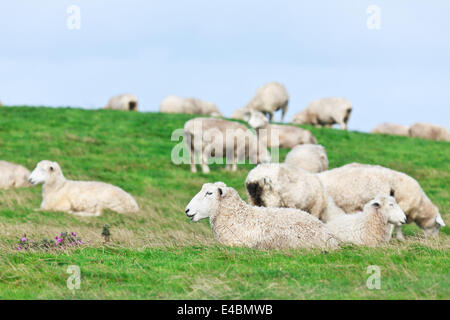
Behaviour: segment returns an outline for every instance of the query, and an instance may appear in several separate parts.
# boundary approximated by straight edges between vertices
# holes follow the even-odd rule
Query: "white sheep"
[[[196,155],[200,155],[200,163],[204,174],[209,172],[208,160],[213,157],[224,159],[222,158],[226,157],[226,168],[229,169],[232,163],[232,171],[236,171],[238,162],[242,162],[249,158],[253,163],[270,162],[271,156],[267,149],[264,145],[260,144],[256,136],[244,125],[236,122],[213,118],[203,118],[202,117],[192,119],[186,122],[184,128],[185,141],[190,151],[190,164],[192,172],[196,172]]]
[[[175,96],[168,96],[161,102],[160,107],[160,112],[167,113],[176,113],[195,114],[199,114],[215,116],[222,116],[222,115],[215,104],[211,102],[204,101],[200,99],[194,98],[183,98]]]
[[[29,178],[30,183],[35,185],[43,183],[42,194],[43,200],[40,207],[42,210],[66,212],[81,216],[99,216],[105,208],[120,213],[136,212],[140,209],[132,196],[120,188],[107,183],[91,181],[72,181],[65,178],[58,163],[45,160],[39,162]]]
[[[252,128],[256,130],[259,139],[261,143],[269,147],[292,148],[300,144],[316,144],[317,141],[310,131],[295,126],[283,125],[269,124],[269,120],[260,111],[249,110],[244,115],[244,119]]]
[[[127,111],[138,111],[138,100],[136,96],[132,94],[126,93],[128,94],[123,94],[117,95],[113,97],[109,100],[107,106],[106,104],[105,109],[109,109]]]
[[[294,116],[291,123],[302,124],[309,124],[317,126],[325,126],[330,127],[334,124],[339,124],[343,130],[347,130],[349,118],[352,111],[352,105],[350,101],[344,98],[336,97],[318,99],[313,101],[303,110]]]
[[[302,169],[283,163],[271,163],[269,164],[261,164],[250,171],[245,181],[249,202],[250,204],[258,206],[296,208],[308,212],[314,216],[325,222],[329,220],[333,217],[344,213],[334,202],[329,196],[317,176]]]
[[[289,95],[285,87],[281,84],[277,82],[271,82],[259,87],[255,95],[249,103],[244,107],[244,111],[254,110],[259,111],[269,116],[269,120],[271,121],[273,117],[273,113],[279,110],[282,110],[281,121],[282,123],[284,121],[284,117],[287,110],[289,99]]]
[[[0,161],[0,188],[28,187],[30,186],[28,179],[30,172],[29,170],[21,165],[16,164],[5,161]]]
[[[291,165],[305,170],[312,173],[316,173],[328,170],[329,163],[325,149],[322,145],[312,144],[303,144],[295,147],[287,154],[284,162]]]
[[[352,243],[357,245],[376,246],[384,244],[390,241],[393,229],[392,225],[399,226],[406,222],[406,216],[400,207],[396,202],[394,197],[390,196],[379,196],[369,202],[363,207],[363,211],[351,214],[344,214],[334,218],[326,223],[327,228],[341,241],[345,243]]]
[[[416,180],[406,174],[390,169],[379,166],[368,165],[353,163],[347,165],[317,174],[327,192],[333,199],[337,206],[346,212],[351,212],[360,211],[366,203],[380,194],[388,194],[395,191],[395,198],[397,202],[407,216],[407,223],[414,221],[424,232],[426,236],[435,236],[438,234],[440,227],[445,226],[438,209],[430,200],[426,195]],[[396,227],[398,239],[402,240],[403,236],[401,231],[401,227]]]
[[[264,249],[315,248],[330,249],[338,248],[339,243],[321,221],[307,213],[298,209],[276,208],[264,208],[247,205],[240,197],[237,191],[221,182],[204,184],[201,190],[188,204],[185,211],[186,215],[194,222],[208,217],[214,234],[219,243],[229,246],[237,246]]]
[[[405,136],[409,136],[409,127],[407,126],[391,123],[382,123],[373,129],[371,132],[375,134],[383,134],[394,135]]]
[[[427,123],[415,123],[410,127],[409,132],[409,137],[415,137],[425,139],[429,139],[439,141],[445,141],[450,142],[450,134],[448,130],[444,127]]]

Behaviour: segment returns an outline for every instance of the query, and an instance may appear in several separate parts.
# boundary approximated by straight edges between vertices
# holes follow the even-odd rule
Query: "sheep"
[[[271,156],[265,146],[259,143],[257,138],[245,125],[235,122],[214,118],[207,118],[199,117],[187,121],[184,126],[184,131],[185,141],[190,151],[190,164],[192,172],[197,172],[195,158],[196,154],[200,154],[200,162],[203,173],[209,173],[208,161],[210,157],[222,158],[226,155],[227,163],[226,168],[229,169],[232,161],[232,171],[237,171],[237,161],[244,161],[246,158],[250,158],[251,162],[270,162]]]
[[[197,114],[210,115],[212,116],[221,117],[222,115],[215,104],[211,102],[204,101],[196,98],[183,98],[175,96],[168,96],[161,102],[160,107],[160,112],[167,113],[174,113]]]
[[[270,124],[267,118],[259,111],[249,110],[244,115],[244,119],[252,128],[256,130],[259,140],[265,145],[272,148],[274,147],[285,148],[292,148],[298,145],[307,143],[316,145],[317,141],[311,132],[295,126],[293,126]],[[276,140],[272,140],[272,136],[277,138]]]
[[[368,165],[356,163],[352,163],[342,167],[323,172],[317,174],[326,191],[333,199],[336,205],[341,208],[344,212],[353,212],[362,210],[364,204],[380,194],[387,194],[394,190],[395,194],[395,199],[407,217],[407,223],[415,222],[424,231],[425,235],[435,237],[438,233],[440,228],[445,225],[437,207],[431,202],[415,179],[403,173],[377,165]],[[403,240],[404,238],[400,227],[396,225],[397,239]]]
[[[30,186],[28,179],[30,172],[29,170],[21,165],[16,164],[5,161],[0,161],[0,188],[28,187]]]
[[[303,110],[294,116],[291,123],[300,124],[309,124],[317,126],[325,126],[330,127],[334,124],[339,124],[343,130],[347,130],[349,118],[353,108],[351,102],[344,98],[334,97],[319,99],[313,101]]]
[[[283,163],[272,163],[268,164],[261,164],[250,171],[245,181],[249,202],[252,205],[268,207],[281,207],[294,208],[306,211],[323,221],[326,222],[336,216],[344,213],[334,202],[326,192],[325,189],[316,175],[299,168]]]
[[[39,162],[29,177],[29,181],[32,185],[43,184],[42,193],[43,200],[40,206],[41,210],[66,212],[80,216],[100,216],[105,208],[120,213],[131,213],[139,211],[138,205],[132,196],[120,188],[107,183],[92,181],[78,181],[66,180],[58,163],[45,160]]]
[[[427,123],[415,123],[410,127],[409,132],[409,137],[415,137],[424,139],[428,139],[440,141],[445,141],[450,142],[450,134],[448,130],[444,127],[431,124]]]
[[[284,208],[262,208],[249,205],[242,200],[236,190],[227,186],[222,182],[205,183],[200,191],[189,203],[186,208],[185,213],[192,222],[197,222],[202,219],[209,218],[214,235],[218,242],[227,246],[247,247],[266,250],[271,249],[310,248],[333,249],[338,248],[339,242],[328,230],[323,223],[316,218],[301,210]]]
[[[108,109],[127,111],[138,111],[138,100],[136,96],[132,94],[126,93],[128,94],[122,94],[114,96],[109,100],[107,105],[103,108]]]
[[[312,144],[303,144],[295,147],[287,154],[284,162],[291,165],[305,170],[312,173],[316,173],[328,170],[329,163],[325,149],[322,145]]]
[[[400,226],[407,221],[404,213],[393,197],[384,195],[377,197],[369,202],[364,206],[362,211],[351,214],[345,214],[335,218],[326,223],[327,228],[342,242],[368,246],[376,246],[388,243],[391,238],[393,225]]]
[[[287,110],[289,99],[289,95],[285,87],[281,84],[277,82],[271,82],[259,87],[255,95],[252,99],[244,108],[244,112],[251,110],[259,111],[269,116],[269,120],[271,121],[273,117],[273,113],[279,110],[282,110],[281,121],[282,123],[284,121],[284,117]]]
[[[231,119],[240,120],[244,120],[244,114],[249,111],[244,107],[245,108],[240,108],[236,109],[232,115],[231,114]]]
[[[394,135],[405,136],[409,136],[409,127],[407,126],[391,123],[382,123],[373,129],[371,132],[375,134],[385,134]]]

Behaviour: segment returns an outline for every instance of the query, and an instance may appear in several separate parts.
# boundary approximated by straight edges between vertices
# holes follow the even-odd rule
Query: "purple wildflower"
[[[25,237],[23,237],[19,240],[22,242],[26,242],[27,240],[27,238]]]

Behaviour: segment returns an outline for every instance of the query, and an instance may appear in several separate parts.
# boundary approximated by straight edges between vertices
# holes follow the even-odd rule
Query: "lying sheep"
[[[196,154],[200,155],[200,163],[204,174],[209,172],[208,162],[209,158],[214,157],[221,158],[226,157],[227,170],[232,165],[232,170],[236,172],[238,161],[242,162],[248,157],[253,163],[270,162],[271,156],[265,146],[260,144],[257,138],[245,125],[235,122],[213,118],[195,118],[186,122],[184,128],[185,141],[190,151],[190,163],[192,172],[196,172]]]
[[[322,145],[312,144],[303,144],[295,147],[287,154],[284,163],[300,168],[312,173],[316,173],[328,170],[329,163],[325,149]]]
[[[132,94],[121,94],[116,96],[115,96],[110,99],[105,107],[105,109],[109,109],[127,111],[138,111],[138,100],[136,96]]]
[[[346,212],[351,212],[360,211],[366,203],[380,194],[389,194],[393,189],[395,192],[395,199],[407,217],[407,223],[414,221],[424,232],[426,236],[435,236],[438,234],[440,227],[445,226],[438,209],[430,200],[426,195],[416,180],[409,176],[403,173],[379,166],[367,165],[353,163],[339,168],[319,173],[317,175],[325,188],[327,193],[332,197],[337,206]],[[398,239],[402,240],[403,236],[401,231],[401,227],[396,227]]]
[[[20,165],[11,163],[6,161],[0,161],[0,188],[28,187],[30,186],[28,179],[30,172],[28,169]]]
[[[244,107],[245,108],[240,108],[235,110],[233,114],[231,115],[231,119],[242,120],[244,120],[244,114],[249,111]]]
[[[371,132],[375,134],[386,134],[391,135],[408,136],[409,134],[409,127],[402,125],[391,123],[382,123],[372,130]]]
[[[344,98],[333,97],[329,98],[318,99],[313,101],[303,110],[294,116],[291,123],[300,124],[309,124],[317,126],[325,126],[330,127],[334,124],[339,124],[343,130],[347,130],[350,116],[352,110],[352,106],[351,102]]]
[[[282,110],[281,121],[282,123],[284,121],[284,117],[287,110],[289,100],[289,96],[287,91],[285,87],[281,84],[277,82],[270,82],[260,87],[251,101],[244,107],[244,111],[254,110],[259,111],[269,116],[269,120],[271,121],[273,117],[273,113],[279,110]]]
[[[263,208],[247,205],[240,197],[236,190],[227,186],[222,182],[204,184],[201,190],[188,204],[185,211],[186,215],[194,222],[204,219],[209,218],[213,232],[217,240],[222,244],[230,246],[238,246],[262,249],[316,248],[329,249],[334,249],[338,247],[338,242],[321,221],[307,213],[300,210],[281,208]]]
[[[160,112],[167,113],[176,113],[195,114],[199,114],[215,116],[222,116],[222,115],[215,104],[211,102],[204,101],[196,98],[182,98],[175,96],[168,96],[161,102],[160,107]]]
[[[248,122],[249,125],[256,130],[258,137],[262,144],[269,146],[267,147],[292,148],[297,145],[307,143],[316,145],[317,141],[310,131],[294,126],[270,124],[269,123],[268,119],[259,111],[250,110],[244,114],[244,121]]]
[[[390,241],[392,233],[392,225],[399,226],[406,222],[406,216],[400,207],[396,202],[394,197],[390,196],[379,196],[365,205],[362,211],[351,214],[345,214],[335,218],[325,224],[329,230],[341,241],[345,243],[352,243],[357,245],[376,246],[384,244]]]
[[[101,182],[85,181],[72,181],[65,178],[58,163],[45,160],[39,162],[29,178],[30,183],[34,185],[43,183],[42,194],[43,200],[40,207],[42,210],[66,212],[81,216],[99,216],[105,208],[119,213],[136,212],[140,209],[132,196],[121,189],[113,185]]]
[[[277,207],[296,208],[308,212],[314,216],[325,222],[329,220],[333,217],[344,213],[333,201],[328,195],[317,176],[302,169],[283,163],[273,163],[269,164],[261,164],[250,171],[245,181],[249,202],[252,205],[270,207]]]
[[[428,139],[440,141],[446,141],[450,142],[450,134],[448,130],[444,127],[431,124],[427,123],[416,123],[410,127],[409,132],[409,137],[415,137],[424,139]]]

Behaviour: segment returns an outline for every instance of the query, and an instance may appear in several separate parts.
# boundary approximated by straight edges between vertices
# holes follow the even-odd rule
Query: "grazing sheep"
[[[211,102],[204,101],[196,98],[182,98],[175,96],[168,96],[161,102],[160,107],[160,112],[167,113],[176,113],[195,114],[199,114],[215,116],[222,116],[222,115],[215,104]]]
[[[244,114],[244,119],[250,126],[256,130],[259,139],[261,143],[269,147],[290,148],[296,147],[294,146],[307,143],[316,145],[317,141],[311,132],[295,126],[269,124],[268,118],[258,111],[250,110]],[[272,135],[277,138],[279,139],[272,140]]]
[[[396,202],[394,197],[390,196],[379,196],[365,205],[362,211],[351,214],[345,214],[335,218],[325,224],[329,230],[341,241],[347,243],[352,243],[357,245],[376,246],[384,244],[390,241],[392,233],[392,225],[399,226],[406,222],[406,216],[400,207]]]
[[[382,123],[372,130],[372,133],[377,134],[400,135],[398,136],[409,136],[409,127],[402,125],[391,123]]]
[[[245,181],[249,202],[252,205],[270,207],[277,207],[296,208],[308,212],[314,216],[325,222],[338,215],[344,214],[327,194],[325,189],[316,175],[299,168],[283,163],[271,163],[269,164],[261,164],[250,171]]]
[[[244,111],[254,110],[259,111],[269,116],[269,120],[271,121],[273,117],[273,113],[281,109],[282,110],[281,121],[282,123],[284,121],[284,117],[287,110],[289,100],[289,96],[287,91],[285,87],[281,84],[277,82],[270,82],[260,87],[251,101],[244,107]]]
[[[450,134],[448,130],[444,127],[431,124],[427,123],[416,123],[410,127],[409,132],[409,136],[418,138],[435,140],[440,141],[445,141],[450,142]]]
[[[30,176],[30,171],[24,167],[20,165],[11,163],[6,161],[0,161],[0,188],[28,187],[30,186],[28,180],[29,174]]]
[[[343,130],[347,130],[349,118],[352,110],[352,106],[351,102],[344,98],[333,97],[329,98],[318,99],[313,101],[303,110],[294,116],[291,123],[302,124],[309,124],[317,126],[325,126],[330,127],[334,124],[339,124]]]
[[[43,210],[68,212],[80,216],[100,216],[104,208],[120,213],[136,212],[140,209],[132,196],[118,187],[103,182],[83,181],[72,181],[65,178],[58,163],[44,160],[37,164],[29,179],[30,183],[34,185],[43,183],[42,194],[43,200],[40,207]]]
[[[127,111],[138,111],[138,100],[136,96],[132,94],[122,94],[113,97],[109,100],[107,106],[106,104],[105,109],[109,109]]]
[[[321,221],[305,212],[296,209],[278,208],[264,208],[247,205],[240,197],[237,191],[221,182],[204,184],[201,190],[188,204],[185,211],[186,215],[194,222],[209,217],[213,232],[217,240],[222,244],[230,246],[239,246],[262,249],[316,248],[329,249],[336,249],[339,244],[336,238],[332,235]]]
[[[322,145],[312,144],[303,144],[295,147],[287,154],[284,162],[293,166],[303,169],[312,173],[316,173],[328,170],[329,163],[325,149]]]
[[[235,110],[231,117],[231,119],[242,120],[244,120],[244,115],[248,110],[244,107],[245,108],[240,108]]]
[[[437,207],[431,202],[415,179],[403,173],[379,166],[367,165],[357,163],[353,163],[339,168],[319,173],[317,175],[325,188],[327,193],[332,197],[337,206],[346,212],[351,212],[360,211],[366,203],[380,194],[389,194],[393,189],[395,192],[395,199],[407,217],[407,223],[414,221],[424,232],[426,236],[436,236],[440,228],[445,225]],[[403,236],[401,231],[401,227],[396,227],[398,239],[402,240]]]
[[[237,171],[237,163],[243,161],[248,157],[252,163],[270,162],[271,156],[266,147],[260,144],[257,138],[245,125],[235,122],[214,118],[200,118],[188,120],[184,125],[185,141],[190,151],[190,163],[192,172],[197,172],[195,158],[196,154],[200,154],[200,164],[204,173],[209,173],[208,160],[212,157],[221,158],[226,157],[226,168],[229,169],[231,162],[233,171]]]

